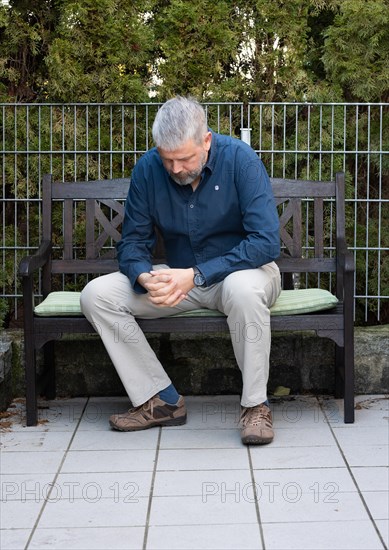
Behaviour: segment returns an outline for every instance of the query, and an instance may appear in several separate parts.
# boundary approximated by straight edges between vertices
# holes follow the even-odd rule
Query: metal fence
[[[342,169],[346,172],[347,220],[348,242],[354,253],[357,269],[355,280],[355,302],[360,321],[381,321],[386,318],[389,271],[387,259],[388,244],[389,120],[389,104],[344,103],[339,104],[273,103],[204,103],[210,127],[217,132],[247,139],[260,156],[271,176],[325,180],[333,179],[335,172]],[[55,180],[71,181],[129,176],[138,158],[152,146],[151,127],[159,104],[8,104],[0,104],[1,210],[1,260],[0,293],[11,302],[14,317],[21,305],[17,267],[22,257],[36,250],[41,234],[41,176],[47,172],[53,173]],[[241,134],[242,128],[250,129]]]

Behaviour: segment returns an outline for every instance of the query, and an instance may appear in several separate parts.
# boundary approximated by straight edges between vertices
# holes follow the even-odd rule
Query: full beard
[[[194,182],[200,177],[207,160],[207,154],[208,153],[204,152],[197,169],[187,172],[183,172],[179,174],[173,174],[169,172],[170,177],[179,185],[182,186],[190,185]]]

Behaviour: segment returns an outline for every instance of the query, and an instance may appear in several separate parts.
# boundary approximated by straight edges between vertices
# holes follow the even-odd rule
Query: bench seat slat
[[[113,259],[91,259],[85,260],[79,259],[81,260],[52,260],[52,274],[89,274],[110,273],[118,270],[119,269],[117,260]]]

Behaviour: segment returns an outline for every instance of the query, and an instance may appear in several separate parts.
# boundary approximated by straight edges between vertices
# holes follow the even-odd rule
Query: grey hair
[[[163,104],[158,111],[152,127],[152,134],[155,146],[170,151],[174,150],[180,147],[187,141],[191,139],[197,144],[201,144],[204,137],[208,130],[205,112],[203,108],[198,101],[192,98],[188,98],[177,96]]]

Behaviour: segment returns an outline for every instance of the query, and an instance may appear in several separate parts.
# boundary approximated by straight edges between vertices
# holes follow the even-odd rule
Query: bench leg
[[[350,330],[345,330],[344,364],[344,423],[353,423],[355,414],[354,409],[354,348],[353,327],[351,325]]]
[[[344,398],[344,348],[337,345],[335,347],[335,387],[334,394],[336,399]]]
[[[344,423],[354,423],[354,363],[353,346],[347,345],[344,348],[336,345],[335,359],[336,363],[335,370],[335,398],[343,398],[344,402]]]
[[[26,418],[27,426],[35,426],[37,423],[37,394],[36,371],[36,356],[32,338],[28,337],[25,340],[25,370],[26,392]]]
[[[56,395],[56,378],[54,356],[54,342],[50,341],[45,344],[43,349],[44,359],[44,379],[45,385],[44,390],[44,394],[47,399],[55,399]]]

